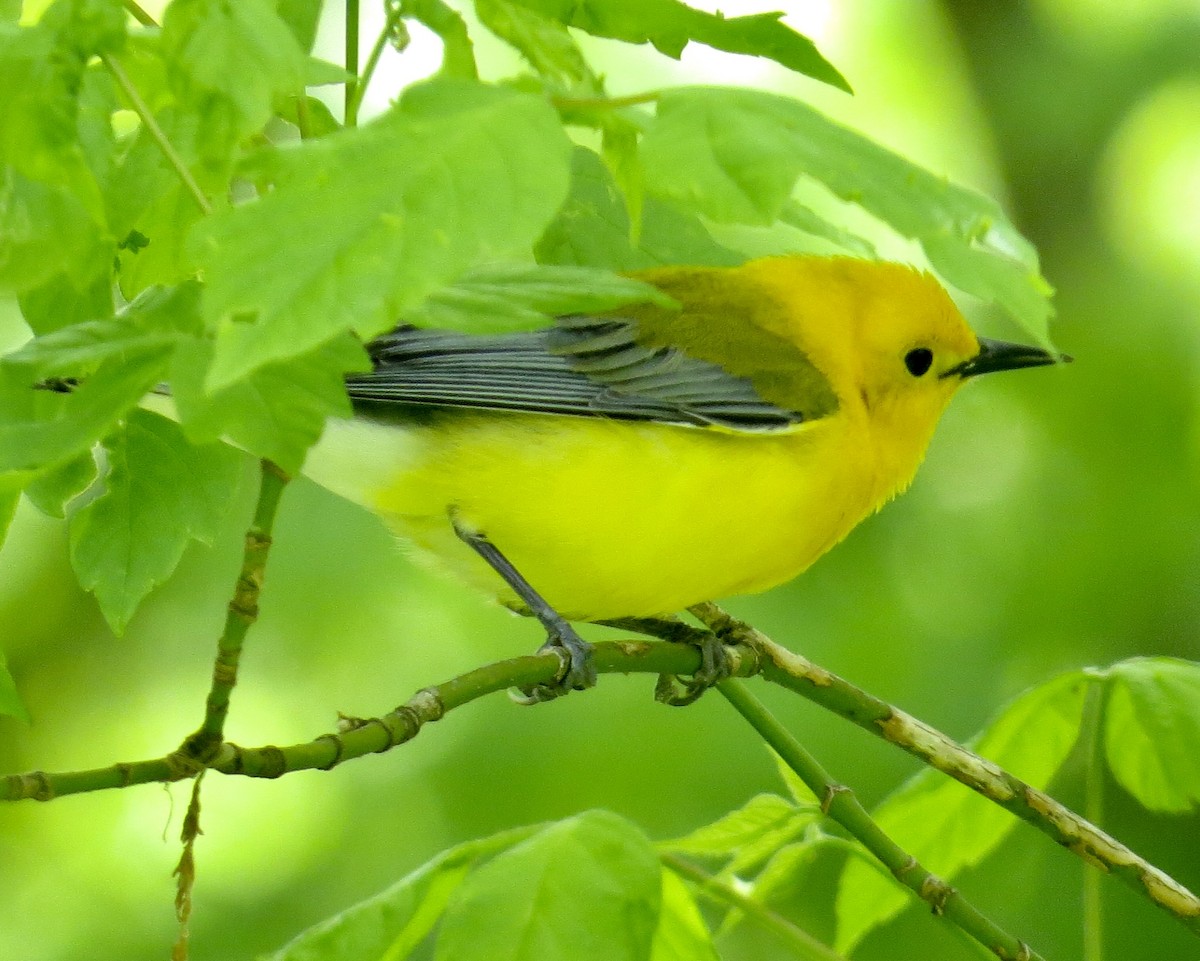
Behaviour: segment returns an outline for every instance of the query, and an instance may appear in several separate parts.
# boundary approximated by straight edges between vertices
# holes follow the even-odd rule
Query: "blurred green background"
[[[764,63],[689,48],[680,64],[614,43],[588,44],[616,94],[710,80],[783,90],[808,100],[940,173],[998,196],[1043,254],[1045,274],[1058,289],[1055,341],[1078,359],[1073,367],[988,379],[960,395],[945,418],[914,488],[790,586],[728,605],[778,640],[961,739],[978,730],[1007,698],[1063,669],[1145,653],[1200,658],[1200,12],[1190,0],[907,1],[778,3],[855,85],[853,100]],[[454,713],[399,751],[267,783],[212,776],[205,783],[192,952],[195,961],[252,957],[389,883],[448,845],[516,824],[604,806],[632,818],[656,839],[684,833],[777,784],[772,763],[756,737],[717,696],[679,711],[653,704],[650,679],[606,677],[595,692],[527,710],[499,696]],[[385,712],[422,686],[540,643],[536,628],[415,567],[372,517],[301,481],[287,493],[259,621],[249,639],[227,734],[246,746],[306,740],[333,727],[337,711],[366,716]],[[152,596],[123,638],[113,638],[68,569],[65,527],[24,506],[0,557],[0,641],[35,723],[0,718],[0,769],[79,769],[165,753],[196,725],[251,503],[237,503],[217,544],[191,549],[176,577]],[[27,961],[165,958],[174,935],[172,873],[187,784],[0,806],[0,957]],[[1002,850],[958,883],[979,905],[1050,958],[1080,957],[1080,863],[1022,825]],[[873,804],[916,767],[908,757],[794,698],[756,687],[835,775]],[[1108,783],[1105,827],[1194,889],[1200,889],[1200,817],[1150,817]],[[1200,958],[1200,947],[1176,925],[1115,882],[1104,886],[1111,958]],[[967,958],[973,951],[918,906],[859,948],[862,959]],[[376,82],[376,108],[400,76],[429,70],[437,49],[421,34]],[[730,958],[773,957],[776,944],[751,932],[728,950]],[[831,923],[819,900],[797,890],[794,907],[821,935]],[[983,333],[1018,339],[1000,315],[963,303]],[[1067,804],[1081,801],[1077,764],[1053,788]],[[341,38],[336,10],[321,29],[332,60]],[[517,66],[485,46],[491,76]],[[728,15],[772,8],[768,2],[721,4]],[[885,253],[911,257],[908,245],[879,238]],[[833,863],[816,863],[810,884],[828,881]],[[732,240],[751,250],[764,239],[746,230]],[[362,34],[369,44],[381,14],[372,8]],[[10,342],[21,334],[11,308],[5,329]]]

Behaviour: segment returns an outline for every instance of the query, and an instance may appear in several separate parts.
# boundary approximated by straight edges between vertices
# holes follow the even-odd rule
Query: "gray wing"
[[[659,422],[754,432],[787,430],[805,419],[803,414],[764,401],[750,381],[670,347],[650,348],[637,343],[633,321],[572,315],[559,319],[554,327],[523,333],[481,336],[403,326],[368,345],[374,371],[346,378],[348,392],[357,407],[369,410],[392,405],[520,411]]]

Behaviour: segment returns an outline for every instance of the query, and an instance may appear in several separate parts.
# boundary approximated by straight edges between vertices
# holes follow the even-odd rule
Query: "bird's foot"
[[[692,704],[709,689],[732,675],[733,667],[729,654],[721,637],[711,632],[696,632],[685,640],[672,642],[689,644],[698,648],[701,655],[701,666],[690,678],[667,674],[660,675],[655,687],[655,700],[670,706],[686,706]]]
[[[539,650],[538,654],[552,651],[559,655],[562,665],[554,680],[515,690],[509,695],[520,704],[535,704],[555,699],[575,690],[583,690],[594,686],[598,678],[594,662],[594,647],[583,639],[565,620],[560,619],[547,626],[548,638]]]

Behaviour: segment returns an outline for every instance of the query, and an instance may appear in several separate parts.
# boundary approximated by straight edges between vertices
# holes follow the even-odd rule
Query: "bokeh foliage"
[[[1169,224],[1119,213],[1180,163],[1153,160],[1200,148],[1170,127],[1180,111],[1154,114],[1165,90],[1194,80],[1195,17],[1162,2],[1135,16],[1078,0],[990,6],[946,1],[901,17],[880,3],[846,4],[822,46],[857,88],[856,102],[767,67],[685,54],[679,66],[602,42],[583,42],[616,94],[710,80],[714,72],[802,97],[966,182],[1001,195],[1059,291],[1056,339],[1080,361],[1062,375],[980,386],[949,413],[916,487],[794,585],[732,606],[767,632],[963,738],[978,729],[1008,697],[1058,671],[1135,654],[1198,655],[1200,544],[1196,378],[1200,293]],[[482,703],[391,756],[274,785],[208,782],[194,957],[252,956],[402,875],[447,846],[500,829],[604,806],[628,816],[656,838],[683,834],[778,784],[770,760],[713,698],[674,714],[650,703],[646,685],[609,679],[597,693],[524,713],[504,703]],[[236,698],[231,737],[246,743],[300,740],[329,727],[334,709],[382,711],[423,684],[535,643],[530,629],[409,564],[372,519],[303,484],[290,491],[263,609]],[[179,546],[183,565],[114,638],[69,572],[64,526],[21,506],[0,572],[0,615],[10,667],[36,725],[0,717],[4,769],[86,767],[167,750],[194,724],[249,505],[240,497],[206,546]],[[177,850],[158,836],[170,813],[162,794],[145,790],[2,809],[2,949],[36,957],[157,956],[171,937],[168,875]],[[87,317],[97,301],[88,276],[108,267],[89,228],[105,199],[109,245],[144,223],[184,232],[200,214],[142,136],[126,159],[156,169],[161,190],[139,198],[115,175],[110,196],[89,194],[86,149],[60,151],[61,140],[116,94],[83,63],[45,81],[86,108],[67,120],[38,101],[16,101],[38,149],[16,153],[21,201],[56,243],[58,261],[31,246],[4,270],[47,286],[23,292],[24,315],[36,332],[49,332],[64,316]],[[1080,866],[1023,828],[959,883],[1052,957],[1078,955]],[[764,235],[755,225],[683,229],[648,175],[637,248],[621,224],[589,250],[558,223],[537,242],[542,261],[627,268],[651,259],[722,263],[730,250],[831,249],[811,232]],[[272,85],[253,90],[202,74],[162,83],[163,97],[220,99],[204,137],[165,110],[166,131],[192,153],[202,183],[221,177],[240,138],[260,125]],[[906,760],[781,697],[776,708],[866,799],[878,799],[912,769]],[[1200,886],[1194,817],[1153,818],[1110,781],[1104,820],[1115,833],[1193,887]],[[1114,956],[1186,956],[1193,944],[1123,890],[1105,890],[1109,948]],[[863,943],[855,957],[964,957],[966,949],[913,908]],[[195,386],[197,437],[226,431],[258,453],[279,440],[237,402],[204,404],[205,360],[168,373]],[[120,412],[88,425],[60,417],[65,436],[38,482],[39,506],[61,504],[84,484],[78,455]],[[916,259],[920,253],[807,184],[800,195],[829,226],[866,238],[887,256]],[[226,300],[179,335],[221,340],[222,306],[273,293],[246,264],[266,256],[256,247],[227,267]],[[127,246],[116,252],[136,287],[187,274],[196,258],[229,256],[179,242],[144,266]],[[135,363],[100,385],[129,404],[160,374],[161,344],[146,336],[131,347]],[[816,857],[783,898],[822,935],[832,918],[811,893],[829,880],[836,858]],[[596,181],[612,197],[611,164],[572,181],[581,215],[596,209]],[[115,41],[99,4],[72,4],[95,50]],[[154,57],[131,41],[129,74],[153,90]],[[286,89],[304,64],[296,58],[258,63]],[[749,930],[729,956],[766,957],[775,946]],[[297,380],[263,365],[251,377],[259,394]],[[1185,179],[1163,217],[1195,220]],[[300,449],[329,407],[318,403],[295,429]],[[256,221],[231,234],[219,218],[210,239],[255,241]],[[237,374],[245,345],[229,334],[225,377]],[[1067,772],[1055,792],[1080,805],[1082,782]],[[323,304],[358,322],[362,306],[332,295]],[[479,59],[503,74],[507,55],[479,43]],[[976,308],[978,326],[1004,333],[1003,320]],[[622,144],[620,129],[600,131],[611,156]],[[381,312],[399,304],[367,290]]]

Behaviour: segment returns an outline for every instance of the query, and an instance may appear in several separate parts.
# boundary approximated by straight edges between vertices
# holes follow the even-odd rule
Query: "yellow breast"
[[[374,427],[364,441],[380,456],[379,432],[404,433],[403,444],[393,444],[376,469],[365,469],[358,479],[366,489],[353,496],[381,514],[398,533],[462,577],[511,605],[515,599],[495,574],[455,536],[447,515],[453,509],[463,523],[486,534],[550,603],[565,616],[586,619],[670,613],[703,600],[765,589],[796,576],[895,490],[895,483],[879,478],[868,429],[843,412],[782,435],[747,435],[664,425],[523,414],[453,414],[424,427]]]

